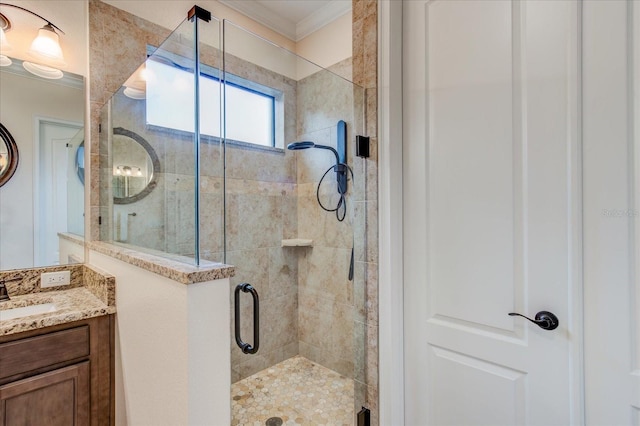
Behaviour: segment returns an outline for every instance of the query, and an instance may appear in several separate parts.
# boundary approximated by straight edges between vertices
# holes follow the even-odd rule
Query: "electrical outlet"
[[[62,271],[58,272],[41,273],[41,288],[61,286],[68,285],[70,284],[70,271]]]

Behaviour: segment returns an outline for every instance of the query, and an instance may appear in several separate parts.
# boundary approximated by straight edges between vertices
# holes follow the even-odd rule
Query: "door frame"
[[[378,205],[379,261],[379,424],[404,424],[404,322],[403,239],[402,144],[402,107],[403,103],[402,86],[402,2],[393,0],[378,0],[378,91],[379,163],[378,172],[379,201]]]

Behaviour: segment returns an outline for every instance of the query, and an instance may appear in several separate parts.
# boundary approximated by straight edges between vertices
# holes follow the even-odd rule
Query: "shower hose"
[[[329,172],[336,169],[339,166],[345,166],[351,175],[351,180],[354,181],[354,175],[352,169],[348,165],[344,163],[340,163],[327,169],[322,176],[318,184],[316,194],[318,203],[320,207],[324,210],[328,212],[335,212],[337,220],[341,222],[345,220],[347,207],[346,202],[345,194],[340,193],[340,197],[338,202],[335,208],[325,207],[322,202],[320,198],[320,190],[322,183]]]

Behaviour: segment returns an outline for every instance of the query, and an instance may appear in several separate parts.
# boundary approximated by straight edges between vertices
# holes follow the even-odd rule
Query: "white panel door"
[[[581,301],[579,144],[578,131],[578,1],[411,0],[404,3],[403,44],[403,138],[405,330],[405,412],[407,425],[565,425],[581,423],[580,336]],[[522,318],[507,316],[512,311],[533,317],[539,311],[552,311],[559,319],[559,327],[552,331],[544,330]]]

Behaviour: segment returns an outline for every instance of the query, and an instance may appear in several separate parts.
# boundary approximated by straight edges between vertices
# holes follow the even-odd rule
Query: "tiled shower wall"
[[[352,0],[353,62],[353,81],[364,88],[366,93],[365,122],[366,133],[371,139],[371,156],[367,159],[357,159],[354,163],[354,172],[364,177],[363,181],[364,187],[355,194],[356,200],[354,224],[356,235],[363,235],[364,238],[356,240],[356,280],[361,280],[364,291],[365,309],[363,322],[356,321],[356,331],[359,325],[364,328],[366,336],[364,378],[356,378],[356,411],[363,405],[371,409],[371,425],[378,425],[378,394],[378,222],[378,187],[377,183],[378,145],[377,94],[378,0]]]
[[[316,189],[324,172],[335,163],[335,156],[327,150],[312,149],[297,152],[298,214],[298,237],[313,239],[313,247],[300,251],[298,288],[299,298],[299,336],[300,354],[347,377],[355,378],[355,369],[362,369],[361,352],[356,352],[356,346],[362,345],[364,339],[354,339],[355,295],[359,292],[348,278],[353,241],[354,182],[363,178],[357,175],[349,179],[350,190],[347,195],[347,211],[344,221],[338,221],[335,213],[322,210],[316,199]],[[356,112],[354,106],[362,107],[362,92],[354,89],[350,82],[327,71],[319,71],[298,82],[298,140],[307,140],[336,148],[337,142],[337,121],[344,120],[347,125],[347,164],[353,164],[354,154],[353,135],[362,133],[362,119]],[[328,207],[334,207],[338,202],[335,174],[332,170],[327,175],[321,189],[321,198]],[[347,78],[351,78],[351,58],[329,68]]]

